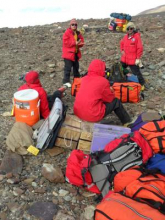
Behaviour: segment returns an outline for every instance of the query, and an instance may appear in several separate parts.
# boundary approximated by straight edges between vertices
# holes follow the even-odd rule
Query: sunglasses
[[[127,30],[133,30],[135,28],[129,27],[128,26]]]
[[[71,24],[71,26],[77,26],[77,24]]]

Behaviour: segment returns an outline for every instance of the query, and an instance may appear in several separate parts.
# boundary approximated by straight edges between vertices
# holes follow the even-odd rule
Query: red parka
[[[74,37],[74,32],[70,29],[72,28],[68,28],[63,35],[63,41],[62,54],[62,58],[69,59],[67,60],[75,61],[76,44],[76,41]],[[81,52],[79,48],[82,47],[83,47],[84,43],[84,39],[80,32],[78,30],[77,33],[77,42],[80,38],[81,39],[81,43],[78,46],[78,53],[77,51],[78,59],[82,58],[81,57]]]
[[[135,65],[135,61],[136,59],[140,59],[142,55],[143,51],[143,47],[140,35],[140,33],[134,33],[130,38],[127,33],[124,37],[120,42],[120,48],[121,52],[124,51],[124,53],[121,57],[121,61],[127,64],[128,65]]]
[[[42,86],[38,77],[38,73],[34,71],[30,71],[30,72],[26,74],[25,78],[26,82],[27,83],[23,85],[17,90],[32,89],[33,89],[37,91],[39,95],[40,103],[40,113],[45,120],[48,116],[50,112],[47,98],[47,94],[43,87]]]
[[[93,60],[89,66],[88,70],[88,74],[84,77],[83,76],[82,81],[80,89],[76,96],[74,106],[74,112],[80,119],[85,120],[91,122],[95,122],[99,121],[104,117],[105,113],[105,108],[106,108],[104,103],[112,102],[115,97],[113,92],[110,89],[110,85],[108,80],[104,77],[105,75],[105,64],[103,61],[99,60],[95,59],[97,60]]]

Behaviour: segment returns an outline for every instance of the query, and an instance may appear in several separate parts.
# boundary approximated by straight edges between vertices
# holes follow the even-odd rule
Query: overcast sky
[[[131,15],[136,15],[142,11],[156,7],[161,5],[165,5],[165,0],[157,0],[153,1],[145,0],[133,0],[135,1],[127,0],[68,0],[0,0],[0,27],[10,27],[29,26],[49,24],[56,22],[68,21],[74,17],[78,19],[99,18],[108,18],[111,12],[115,12],[124,13],[128,13]]]

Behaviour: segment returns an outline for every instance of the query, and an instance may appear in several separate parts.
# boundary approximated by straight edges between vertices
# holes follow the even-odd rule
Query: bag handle
[[[120,87],[120,99],[122,102],[122,91],[123,87],[127,89],[127,102],[129,102],[129,90],[128,86],[122,84]]]
[[[163,144],[162,141],[165,140],[163,137],[165,137],[165,135],[161,136],[159,136],[148,139],[146,140],[148,141],[152,141],[150,140],[157,139],[158,140],[158,144],[159,146],[160,152],[162,152],[164,147],[163,148]]]
[[[144,187],[140,187],[133,195],[132,197],[135,198],[139,192],[142,192],[140,191],[144,190],[148,191],[158,197],[164,201],[165,201],[165,197],[161,196],[157,193]],[[138,199],[142,199],[144,198],[140,198]],[[138,198],[138,197],[137,196],[137,198]]]
[[[85,175],[89,170],[91,158],[89,155],[88,160],[88,166],[83,168],[81,171],[81,175],[83,180],[83,187],[85,187],[86,186]]]
[[[158,121],[153,121],[154,124],[157,130],[157,131],[162,132],[165,130],[165,127],[161,129],[158,123],[156,122]]]
[[[114,220],[111,218],[106,214],[102,211],[98,209],[97,208],[94,212],[94,220],[96,216],[96,212],[100,213],[101,214],[105,217],[108,219],[106,220]]]
[[[133,196],[132,196],[134,200],[139,201],[143,201],[141,202],[146,201],[147,203],[147,204],[156,209],[157,209],[162,212],[165,213],[165,198],[164,198],[158,194],[154,192],[153,191],[143,187],[140,188],[135,192]],[[141,191],[144,190],[148,191],[164,201],[163,203],[155,201],[155,200],[144,198],[139,197],[135,198],[134,197]]]
[[[142,126],[141,129],[145,131],[152,132],[161,132],[165,130],[165,127],[161,129],[159,126],[159,123],[158,125],[157,120],[153,120],[152,122],[151,120],[151,123],[154,123],[156,130],[153,130],[151,131],[147,129]],[[145,125],[144,124],[144,126],[145,126]],[[150,122],[149,122],[149,123],[150,123]]]

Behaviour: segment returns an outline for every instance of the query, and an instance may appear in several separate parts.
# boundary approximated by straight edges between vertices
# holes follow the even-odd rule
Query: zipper
[[[119,200],[111,198],[107,198],[106,200],[110,201],[114,201],[123,205],[134,212],[134,213],[144,219],[151,220],[152,220],[152,219],[148,217],[141,214],[133,208],[127,204]]]
[[[128,163],[130,164],[123,166],[125,167],[122,167],[120,172],[130,168],[134,166],[140,165],[144,162],[142,160],[138,161],[140,160],[134,162],[132,163]]]
[[[119,161],[128,156],[137,149],[137,144],[136,146],[130,149],[122,155],[114,159],[109,159],[109,161],[101,162],[104,164],[114,163]]]
[[[157,190],[161,197],[162,195],[163,199],[165,199],[165,195],[163,195],[163,194],[160,190],[160,189],[155,186],[151,184],[148,185],[151,186],[153,188]]]

